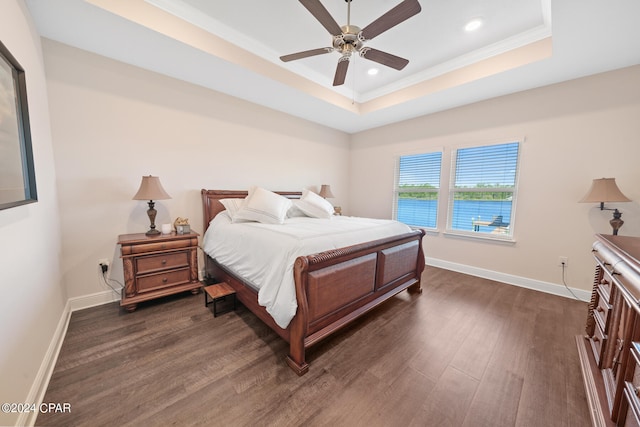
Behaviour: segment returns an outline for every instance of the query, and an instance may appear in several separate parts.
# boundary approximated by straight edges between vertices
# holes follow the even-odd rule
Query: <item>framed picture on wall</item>
[[[19,64],[2,42],[0,42],[0,210],[38,201],[37,196],[31,137],[24,70]]]

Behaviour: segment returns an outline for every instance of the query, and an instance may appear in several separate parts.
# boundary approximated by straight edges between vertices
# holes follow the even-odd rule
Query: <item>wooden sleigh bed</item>
[[[286,329],[279,327],[266,309],[258,304],[257,291],[242,278],[235,275],[205,253],[206,277],[225,282],[234,288],[238,300],[289,343],[289,353],[286,358],[287,364],[300,376],[308,371],[309,366],[305,359],[305,350],[338,330],[357,318],[405,289],[421,293],[421,274],[424,270],[425,262],[422,246],[424,230],[416,230],[409,233],[297,258],[294,265],[295,292],[298,306],[296,314]],[[226,208],[218,200],[229,198],[246,198],[247,191],[210,190],[202,189],[202,194],[204,229],[205,233],[210,222],[217,214]],[[300,198],[301,192],[277,192],[279,194],[292,199]]]

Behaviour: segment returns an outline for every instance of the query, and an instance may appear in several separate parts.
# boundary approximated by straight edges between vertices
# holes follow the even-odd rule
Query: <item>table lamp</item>
[[[322,197],[326,199],[329,198],[334,198],[334,196],[331,191],[330,185],[326,185],[322,184],[321,187],[319,194]]]
[[[148,204],[149,208],[147,212],[150,222],[150,228],[145,234],[151,236],[162,234],[156,229],[155,220],[157,212],[154,208],[154,200],[172,199],[163,188],[158,177],[150,176],[143,176],[140,187],[135,195],[134,194],[133,200],[148,200]]]
[[[600,210],[613,210],[613,217],[610,221],[613,231],[613,235],[617,235],[619,229],[623,224],[624,222],[621,218],[622,214],[617,209],[605,208],[604,205],[605,202],[630,202],[631,200],[624,195],[617,186],[615,182],[615,178],[603,178],[599,179],[594,179],[591,188],[585,197],[578,202],[583,203],[600,203]]]

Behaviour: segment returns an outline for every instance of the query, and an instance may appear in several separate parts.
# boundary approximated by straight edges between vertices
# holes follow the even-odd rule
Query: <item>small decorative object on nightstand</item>
[[[190,233],[190,224],[189,226],[188,218],[183,218],[179,217],[175,220],[174,225],[177,234],[186,234]]]
[[[119,235],[118,242],[121,246],[125,284],[122,293],[122,299],[120,305],[125,307],[130,312],[135,310],[139,302],[145,301],[185,291],[190,291],[194,294],[198,293],[201,287],[198,277],[197,251],[199,234],[195,232],[179,235],[173,232],[167,235],[149,236],[143,233]]]

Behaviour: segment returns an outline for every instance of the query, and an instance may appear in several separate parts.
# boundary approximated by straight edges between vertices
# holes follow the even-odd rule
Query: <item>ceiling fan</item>
[[[333,86],[338,86],[344,83],[351,55],[357,51],[361,57],[398,70],[402,69],[408,64],[408,60],[388,53],[365,46],[364,43],[415,15],[421,11],[421,7],[417,0],[405,0],[362,29],[350,23],[350,10],[351,0],[344,0],[348,3],[347,14],[347,24],[340,27],[319,0],[298,0],[324,27],[333,36],[332,46],[309,50],[282,56],[280,58],[283,62],[287,62],[304,58],[336,51],[341,53],[334,78]]]

